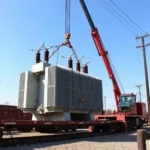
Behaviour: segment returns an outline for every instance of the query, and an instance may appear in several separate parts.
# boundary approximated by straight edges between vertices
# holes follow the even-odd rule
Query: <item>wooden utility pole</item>
[[[141,87],[144,85],[136,85],[136,86],[139,90],[139,102],[141,102]]]
[[[140,46],[135,47],[138,48],[142,48],[144,61],[144,66],[145,76],[146,90],[147,99],[148,109],[148,121],[150,126],[150,101],[149,88],[148,73],[147,67],[146,54],[145,47],[150,46],[150,43],[146,44],[145,45],[144,38],[149,36],[150,35],[146,34],[142,36],[137,36],[136,39],[141,39],[142,41],[142,45]]]

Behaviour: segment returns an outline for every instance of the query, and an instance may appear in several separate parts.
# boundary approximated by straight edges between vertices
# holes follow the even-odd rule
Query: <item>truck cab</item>
[[[118,108],[119,112],[132,112],[134,115],[135,114],[137,113],[135,109],[134,109],[136,106],[136,95],[132,94],[123,94],[125,95],[121,95],[119,99]],[[133,113],[132,111],[133,109],[134,110]]]

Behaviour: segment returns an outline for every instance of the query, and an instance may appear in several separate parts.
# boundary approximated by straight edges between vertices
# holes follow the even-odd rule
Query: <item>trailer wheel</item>
[[[74,128],[70,130],[73,132],[76,132],[76,128]]]
[[[0,141],[2,139],[3,135],[3,131],[4,130],[0,129]]]
[[[89,128],[90,132],[100,132],[100,127],[96,126],[90,126]]]
[[[131,130],[131,125],[132,127],[131,122],[129,119],[127,122],[127,131],[130,132]]]
[[[141,118],[139,121],[139,126],[138,124],[137,129],[141,129],[143,125]]]
[[[65,129],[65,132],[69,132],[69,129]]]
[[[121,131],[121,127],[120,124],[116,124],[115,128],[116,126],[115,131],[115,132],[119,133]]]
[[[131,126],[132,130],[134,130],[136,126],[136,123],[134,119],[131,121]]]

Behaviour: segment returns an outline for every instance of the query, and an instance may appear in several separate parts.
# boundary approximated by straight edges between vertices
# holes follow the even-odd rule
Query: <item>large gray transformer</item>
[[[23,73],[21,73],[20,80],[19,94],[18,107],[24,110],[29,111],[35,114],[52,114],[59,112],[59,113],[63,112],[78,113],[98,113],[102,111],[103,109],[103,97],[102,82],[103,81],[98,78],[91,76],[88,74],[78,72],[71,69],[65,68],[58,66],[47,66],[40,72],[27,71]]]

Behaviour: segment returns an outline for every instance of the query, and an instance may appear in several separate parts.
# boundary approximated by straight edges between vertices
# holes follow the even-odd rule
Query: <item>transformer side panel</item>
[[[78,90],[72,90],[72,108],[77,109],[78,107],[78,102],[79,104],[78,100],[79,102]]]
[[[36,102],[35,106],[40,107],[44,107],[44,98],[45,94],[44,96],[45,92],[45,88],[46,84],[45,78],[45,74],[40,74],[38,77],[37,75],[38,79],[38,86],[37,91],[38,89],[37,95]],[[34,97],[33,99],[35,99]]]
[[[54,66],[50,67],[48,69],[48,81],[47,79],[48,84],[47,89],[44,90],[47,90],[47,107],[55,107],[56,103],[55,98],[56,100],[56,85],[55,87],[56,81],[56,69]]]
[[[27,76],[27,82],[26,89],[27,93],[25,93],[26,95],[26,108],[33,108],[33,109],[37,107],[38,95],[38,76],[34,75],[33,73],[28,71],[27,74],[28,78]]]
[[[31,74],[33,73],[28,71],[26,72],[21,74],[20,79],[19,93],[18,108],[35,108],[36,106],[37,96],[38,84],[37,77],[33,74]]]
[[[47,108],[49,108],[53,107],[54,109],[57,108],[69,110],[72,109],[94,111],[101,111],[103,108],[103,99],[102,82],[101,80],[90,76],[85,74],[80,73],[67,69],[62,68],[57,66],[53,66],[48,68],[48,74],[47,101]]]
[[[66,69],[60,67],[56,67],[56,86],[55,84],[56,88],[56,106],[59,107],[66,108],[70,108],[71,106],[72,96],[71,97],[72,93],[72,72],[70,70],[66,70]]]
[[[24,99],[24,95],[25,81],[25,71],[23,74],[22,72],[20,76],[19,89],[18,102],[18,108],[23,108]]]
[[[79,99],[79,91],[78,93],[79,87],[79,81],[80,83],[79,78],[79,73],[75,72],[73,72],[72,75],[72,108],[77,109],[79,104],[78,104],[80,100]]]
[[[47,107],[55,107],[55,86],[51,87],[48,87],[47,98],[48,96],[47,101]]]

